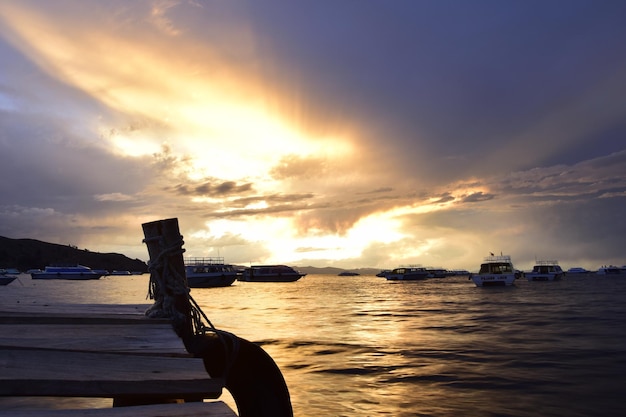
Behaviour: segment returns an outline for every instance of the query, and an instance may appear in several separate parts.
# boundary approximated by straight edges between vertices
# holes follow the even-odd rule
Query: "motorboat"
[[[16,278],[17,280],[17,276],[13,275],[9,275],[1,274],[0,277],[0,286],[4,286],[9,284],[15,280]]]
[[[591,272],[586,269],[581,267],[572,267],[567,270],[567,274],[589,274],[587,273]]]
[[[529,282],[534,281],[555,281],[559,280],[564,277],[564,272],[556,260],[540,260],[535,263],[533,270],[524,274]]]
[[[31,272],[32,279],[54,279],[77,280],[93,280],[101,278],[105,274],[101,271],[95,271],[86,266],[80,265],[73,265],[71,266],[46,266],[43,271],[35,272]]]
[[[387,277],[385,276],[393,270],[387,269],[382,269],[378,274],[377,272],[376,277]]]
[[[603,266],[598,269],[597,274],[600,275],[613,275],[626,274],[626,266],[618,267],[619,266],[609,265],[607,266]]]
[[[429,278],[429,271],[423,267],[411,266],[405,267],[399,267],[394,269],[390,272],[385,275],[385,279],[393,281],[416,280],[421,280]]]
[[[479,272],[475,274],[470,274],[470,278],[477,287],[494,286],[509,286],[513,285],[516,279],[521,275],[513,266],[510,255],[492,255],[485,258],[483,263],[481,264]]]
[[[185,264],[185,270],[188,286],[193,288],[228,287],[237,279],[239,272],[233,265],[225,264],[223,257],[197,257],[195,258],[187,258],[184,260]]]
[[[294,268],[284,265],[256,265],[244,269],[243,274],[237,278],[241,281],[262,282],[293,282],[298,280],[302,277],[306,276],[306,274],[296,270]]]

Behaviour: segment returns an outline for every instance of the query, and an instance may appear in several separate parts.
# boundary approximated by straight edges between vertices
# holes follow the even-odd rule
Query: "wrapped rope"
[[[150,280],[148,292],[148,297],[154,300],[154,304],[145,312],[146,316],[153,318],[168,318],[172,320],[173,326],[178,335],[183,338],[188,337],[194,334],[194,325],[191,317],[197,315],[192,313],[192,307],[190,301],[190,290],[187,284],[184,267],[184,263],[182,255],[185,251],[182,247],[184,243],[183,238],[179,233],[178,220],[174,218],[148,223],[142,225],[145,237],[143,241],[147,245],[150,258],[148,265],[150,273]]]

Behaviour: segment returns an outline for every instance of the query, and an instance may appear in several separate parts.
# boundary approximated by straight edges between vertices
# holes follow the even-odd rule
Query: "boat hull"
[[[471,276],[472,280],[477,287],[506,286],[510,286],[514,284],[516,278],[516,274],[475,274]]]
[[[40,273],[32,273],[31,275],[32,279],[52,279],[75,280],[95,280],[99,279],[104,275],[97,273],[50,273],[42,272]]]
[[[237,277],[237,274],[229,274],[231,275],[207,276],[188,276],[187,278],[188,286],[191,288],[201,288],[224,287],[231,286]]]
[[[557,281],[562,279],[564,274],[565,273],[526,273],[525,275],[526,277],[529,282],[538,281]]]
[[[80,265],[75,266],[48,266],[42,271],[31,272],[32,279],[53,279],[76,280],[96,280],[105,275],[105,271],[95,271],[88,267]]]
[[[238,279],[239,281],[258,282],[294,282],[306,275],[288,266],[282,265],[264,265],[262,266],[253,266],[245,269],[242,274]]]
[[[429,277],[428,273],[417,273],[413,274],[388,274],[386,277],[387,280],[394,281],[409,281],[424,280],[428,278]]]
[[[292,275],[294,274],[270,275],[255,275],[251,276],[244,274],[239,278],[240,281],[257,282],[294,282],[300,279],[303,275],[298,274]]]

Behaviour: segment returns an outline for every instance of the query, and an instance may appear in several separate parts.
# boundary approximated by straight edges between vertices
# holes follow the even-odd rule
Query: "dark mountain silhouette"
[[[321,274],[334,275],[338,275],[343,272],[354,272],[360,275],[374,275],[380,272],[380,269],[372,268],[353,268],[348,270],[340,268],[332,267],[321,267],[306,266],[302,267],[295,267],[301,272],[306,273],[309,275]]]
[[[115,253],[103,253],[93,252],[70,245],[62,245],[44,242],[32,239],[13,239],[0,236],[0,268],[16,268],[22,272],[32,269],[42,269],[46,266],[57,264],[80,264],[96,269],[104,269],[109,271],[118,270],[125,270],[133,272],[147,272],[147,263],[138,259],[131,259],[121,254]]]

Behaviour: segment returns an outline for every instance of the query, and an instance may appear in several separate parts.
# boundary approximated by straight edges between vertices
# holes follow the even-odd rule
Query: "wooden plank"
[[[152,305],[148,303],[138,304],[103,304],[81,303],[18,303],[12,304],[6,304],[0,307],[1,311],[12,312],[32,313],[41,314],[57,313],[74,314],[125,314],[144,315],[144,312]]]
[[[236,417],[236,414],[224,403],[220,401],[213,402],[197,402],[177,404],[163,404],[144,406],[136,406],[94,409],[52,410],[0,410],[0,417]]]
[[[205,370],[202,359],[103,353],[57,351],[44,349],[2,348],[0,352],[0,396],[47,396],[120,398],[142,396],[164,396],[168,398],[219,398],[225,382],[221,379],[211,378]]]
[[[0,346],[9,347],[43,348],[82,351],[117,352],[174,356],[189,356],[181,339],[175,334],[170,323],[157,321],[149,325],[119,324],[15,324],[0,324]]]
[[[73,323],[94,324],[109,323],[114,320],[118,323],[151,324],[155,322],[170,323],[170,319],[148,318],[144,313],[150,305],[126,305],[108,304],[104,305],[84,304],[30,305],[17,304],[9,307],[3,306],[0,312],[0,323],[9,324],[29,323],[34,324],[69,324]]]

